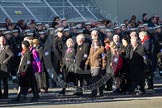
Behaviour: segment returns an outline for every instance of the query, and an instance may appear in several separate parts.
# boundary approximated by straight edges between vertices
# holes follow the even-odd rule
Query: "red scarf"
[[[151,37],[148,36],[144,36],[144,38],[145,39],[141,40],[142,44],[145,44],[143,43]]]
[[[22,49],[21,55],[22,54],[23,56],[25,52],[29,50],[27,49]]]
[[[109,44],[108,46],[107,44],[105,47],[106,50],[109,50],[110,48]]]

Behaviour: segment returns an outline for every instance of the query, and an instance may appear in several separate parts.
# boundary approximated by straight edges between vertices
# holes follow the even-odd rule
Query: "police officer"
[[[62,57],[64,44],[63,41],[63,28],[59,28],[57,29],[56,30],[56,34],[57,34],[53,41],[53,65],[56,72],[58,75],[60,72],[60,68],[62,63],[62,59],[63,55]]]
[[[19,34],[18,31],[18,29],[14,29],[13,31],[12,29],[12,35],[13,43],[12,50],[15,56],[15,60],[12,62],[15,62],[10,65],[13,67],[11,73],[11,75],[13,76],[13,80],[15,75],[16,77],[16,73],[18,69],[18,66],[20,61],[21,49],[22,51],[21,47],[21,43],[23,39]]]

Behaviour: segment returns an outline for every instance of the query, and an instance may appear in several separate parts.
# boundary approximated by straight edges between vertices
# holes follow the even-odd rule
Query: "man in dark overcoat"
[[[144,84],[145,86],[145,70],[144,65],[145,67],[144,60],[145,58],[146,60],[146,56],[144,47],[140,44],[138,42],[138,37],[132,37],[131,40],[131,44],[132,46],[130,54],[130,72],[128,74],[128,78],[131,84],[130,91],[133,92],[136,90],[134,89],[138,87],[139,91],[138,93],[137,91],[137,94],[141,94],[145,93]]]
[[[76,39],[77,40],[77,44],[76,59],[76,64],[78,68],[76,72],[76,86],[78,86],[78,80],[80,83],[80,87],[84,86],[83,85],[83,79],[88,79],[85,77],[88,77],[88,75],[84,75],[83,73],[85,65],[85,63],[89,54],[90,46],[89,44],[85,42],[85,36],[83,34],[79,34]],[[82,91],[78,91],[78,89],[76,93],[73,93],[77,95],[81,95],[83,94]]]
[[[62,57],[63,53],[63,49],[64,45],[63,40],[63,28],[59,28],[57,29],[56,30],[57,36],[54,38],[53,43],[53,64],[55,72],[58,74],[60,73],[60,69],[62,62],[63,55]]]
[[[9,64],[14,56],[14,55],[9,46],[7,44],[6,46],[6,41],[4,37],[2,35],[0,38],[0,98],[8,98],[8,82],[9,74],[10,74],[8,70],[9,70]],[[3,81],[4,91],[3,95],[2,93],[1,86],[1,81]]]

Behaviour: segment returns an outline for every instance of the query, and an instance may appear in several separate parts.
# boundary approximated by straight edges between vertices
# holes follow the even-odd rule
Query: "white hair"
[[[96,30],[92,30],[91,34],[93,34],[98,35],[98,31]]]
[[[119,35],[114,35],[113,38],[120,38]]]
[[[84,41],[85,40],[85,36],[83,34],[79,34],[76,38],[77,40],[81,40]]]

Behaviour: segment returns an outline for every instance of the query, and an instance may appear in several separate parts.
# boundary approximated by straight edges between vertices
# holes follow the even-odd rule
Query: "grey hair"
[[[78,40],[80,40],[85,41],[85,37],[84,34],[80,34],[75,38]]]

